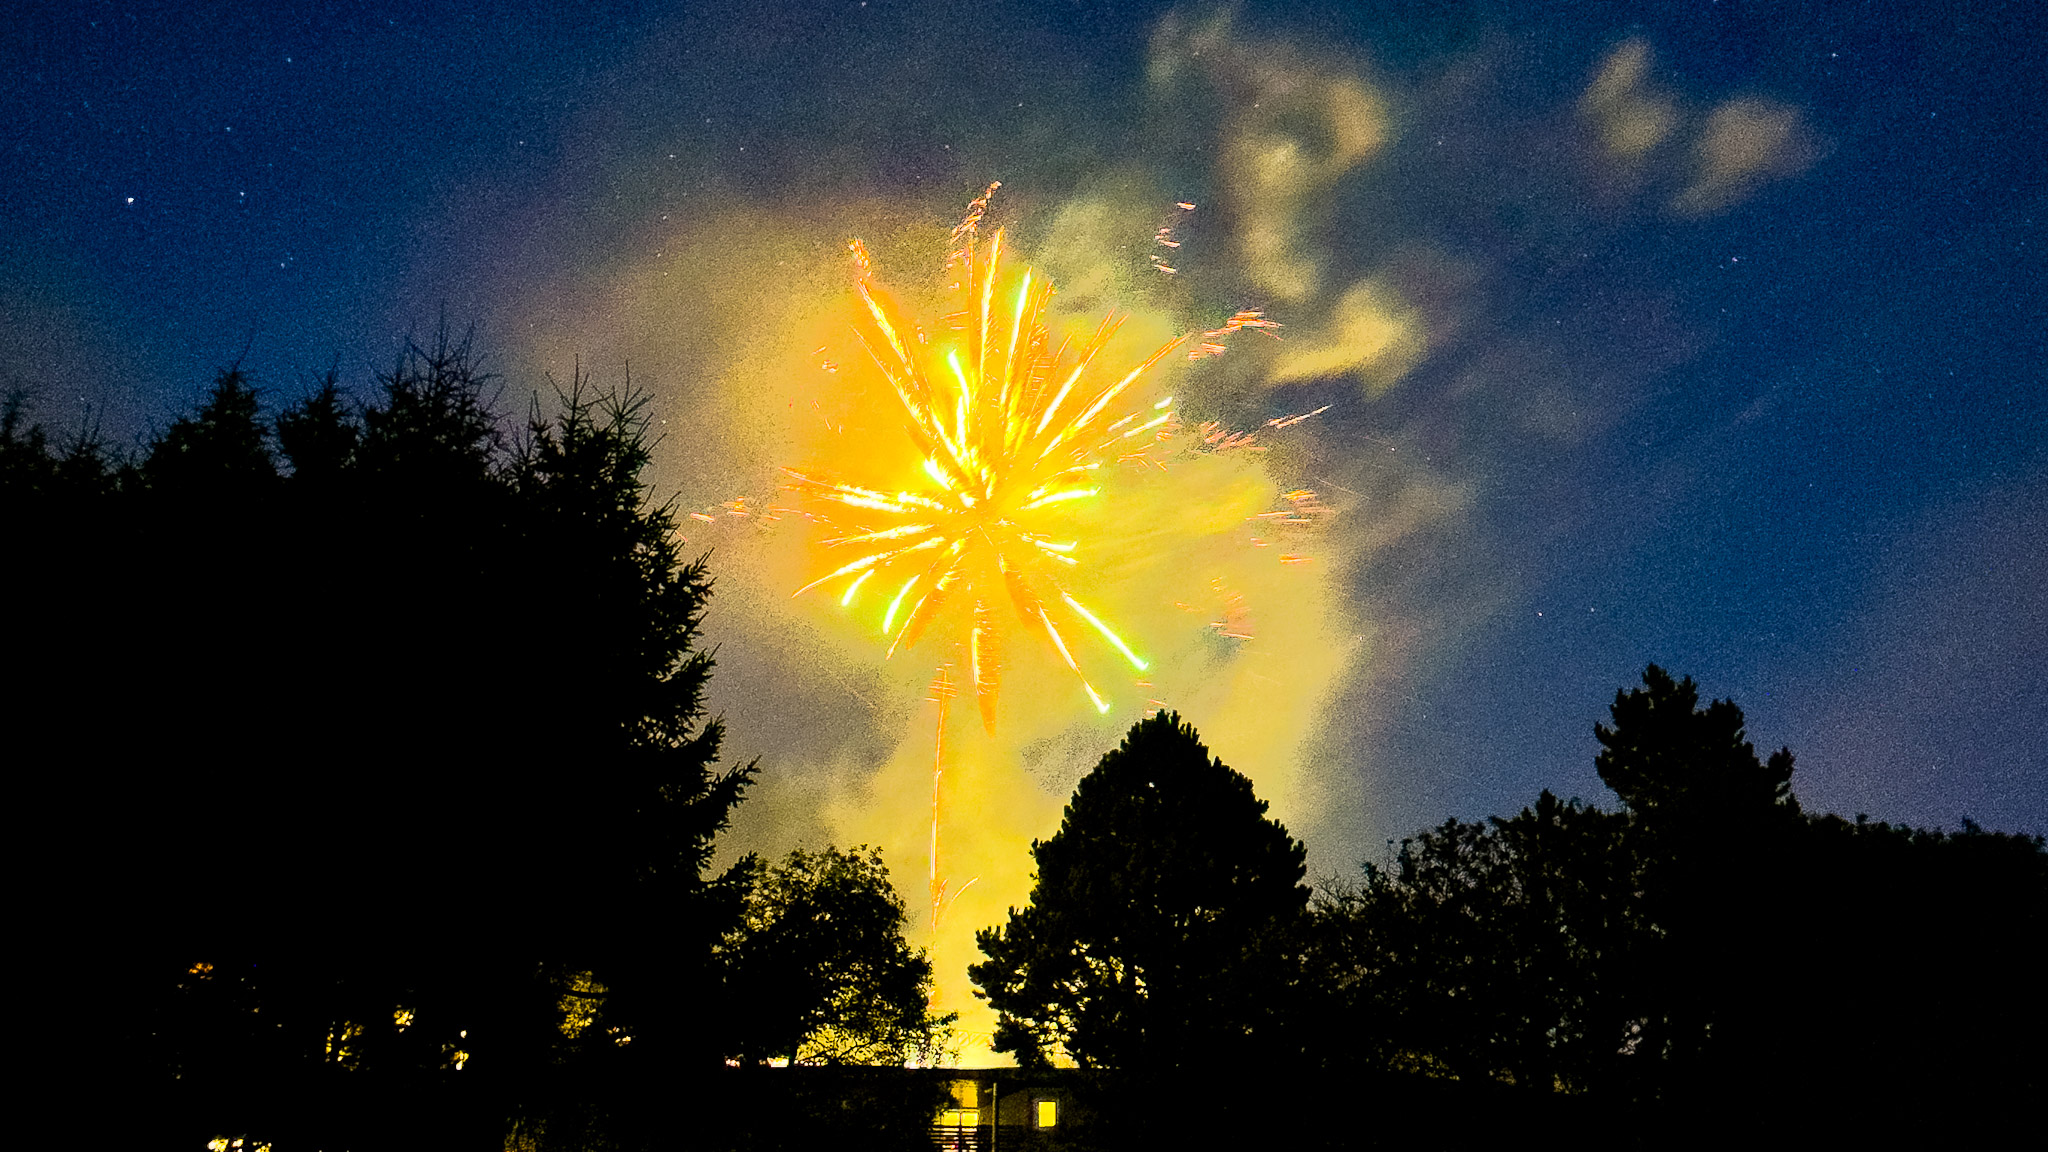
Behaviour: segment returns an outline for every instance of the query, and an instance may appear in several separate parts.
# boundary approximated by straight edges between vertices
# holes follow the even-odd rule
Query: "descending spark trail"
[[[1101,497],[1103,464],[1138,461],[1179,428],[1170,397],[1121,411],[1145,375],[1189,338],[1172,339],[1128,370],[1105,369],[1101,355],[1123,320],[1112,313],[1080,347],[1052,340],[1045,317],[1053,285],[1027,268],[1013,273],[1004,266],[1004,234],[980,244],[976,228],[988,201],[984,194],[955,233],[953,309],[932,334],[912,323],[876,283],[866,249],[854,240],[859,340],[898,398],[912,455],[875,470],[888,478],[862,481],[788,469],[794,487],[818,508],[812,518],[834,529],[824,546],[856,553],[795,592],[844,581],[839,602],[855,608],[866,598],[892,655],[915,644],[944,609],[960,604],[968,617],[967,664],[983,726],[994,731],[1005,636],[997,624],[1004,604],[1028,632],[1041,633],[1100,713],[1111,707],[1070,642],[1069,635],[1090,630],[1138,672],[1149,666],[1114,625],[1078,600],[1063,574],[1083,562],[1076,509]],[[1260,322],[1246,313],[1204,340]]]
[[[942,810],[942,788],[946,750],[945,735],[951,700],[956,694],[949,672],[943,666],[931,684],[932,696],[927,698],[938,704],[933,756],[931,820],[928,848],[928,885],[930,905],[929,927],[936,932],[946,904],[947,879],[942,875],[940,863],[940,838]]]

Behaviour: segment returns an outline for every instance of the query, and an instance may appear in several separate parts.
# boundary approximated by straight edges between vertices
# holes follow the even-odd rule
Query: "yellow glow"
[[[1257,520],[1313,476],[1288,473],[1280,484],[1242,437],[1169,421],[1164,439],[1122,439],[1104,427],[1134,410],[1148,421],[1167,392],[1191,395],[1227,374],[1169,352],[1060,447],[1017,496],[1094,487],[1099,494],[1016,514],[1010,566],[1030,573],[1041,608],[1019,620],[999,565],[952,574],[987,549],[961,547],[937,526],[963,518],[923,467],[927,456],[969,493],[986,482],[958,431],[949,347],[973,382],[975,353],[961,326],[964,264],[934,278],[954,244],[922,204],[874,203],[804,213],[733,206],[690,219],[665,243],[677,257],[589,283],[576,312],[555,301],[535,314],[534,361],[569,364],[576,352],[674,365],[663,378],[713,380],[717,386],[657,390],[656,408],[672,433],[652,479],[713,516],[684,525],[691,547],[712,549],[719,588],[705,629],[727,655],[710,687],[737,748],[772,752],[777,769],[751,794],[719,851],[779,854],[798,841],[880,844],[896,876],[926,879],[937,798],[942,916],[917,915],[937,980],[935,1008],[959,1012],[960,1061],[986,1066],[993,1017],[964,974],[979,955],[972,936],[1029,897],[1032,840],[1052,834],[1075,782],[1148,708],[1175,706],[1300,836],[1330,797],[1310,774],[1306,742],[1334,686],[1363,653],[1346,587],[1348,545]],[[1118,237],[1150,235],[1155,206],[1081,197],[1047,206],[1055,226],[1031,255],[1046,345],[1020,338],[1011,372],[1066,345],[1065,356],[1012,411],[989,404],[979,412],[1014,439],[983,442],[1016,455],[1046,443],[1179,333],[1216,327],[1217,316],[1146,305],[1144,261],[1116,272]],[[996,733],[955,714],[939,745],[933,674],[945,669],[958,692],[971,683],[972,574],[988,589],[1001,687]],[[938,378],[926,394],[935,434],[918,444],[903,396],[873,361],[902,354]],[[864,232],[882,241],[868,291],[884,304],[879,322],[857,286],[849,292],[831,237]],[[987,373],[1003,371],[1021,276],[999,283]],[[1141,674],[1058,596],[1048,572],[1147,660]],[[942,544],[849,572],[796,600],[789,591],[863,556],[929,540]],[[915,648],[882,660],[928,595],[951,574]],[[807,477],[847,482],[839,500],[823,500],[780,469],[795,462]],[[741,325],[678,324],[710,301],[747,320]],[[852,538],[913,524],[935,529],[866,543]],[[836,607],[848,583],[876,569],[847,610]],[[926,289],[885,298],[882,279]],[[615,342],[592,349],[589,333],[610,330]],[[1283,553],[1314,554],[1315,563],[1284,565]],[[1108,301],[1134,309],[1104,321]],[[730,514],[742,493],[752,516]]]
[[[653,366],[652,408],[668,434],[649,477],[659,490],[703,511],[683,524],[692,553],[709,550],[719,589],[705,623],[707,642],[725,645],[709,701],[742,755],[767,754],[764,773],[719,852],[780,854],[796,843],[882,844],[897,875],[926,877],[935,798],[947,824],[940,873],[951,878],[941,929],[927,924],[939,1006],[960,1012],[970,1062],[994,1023],[963,972],[979,955],[971,936],[1026,900],[1031,841],[1051,834],[1076,780],[1147,708],[1172,707],[1336,870],[1371,849],[1341,839],[1359,828],[1387,766],[1314,753],[1333,693],[1355,675],[1345,725],[1367,721],[1392,669],[1482,626],[1501,587],[1411,621],[1364,576],[1399,541],[1463,528],[1484,463],[1430,463],[1360,392],[1387,388],[1410,363],[1439,345],[1458,351],[1460,406],[1445,410],[1529,419],[1543,436],[1599,419],[1610,385],[1663,369],[1655,364],[1609,378],[1598,366],[1498,327],[1470,288],[1508,271],[1460,243],[1459,261],[1437,252],[1400,200],[1469,190],[1431,187],[1429,172],[1481,170],[1543,148],[1543,179],[1503,187],[1531,194],[1532,237],[1611,232],[1659,212],[1699,213],[1736,201],[1802,155],[1803,130],[1759,92],[1688,91],[1660,72],[1647,40],[1618,44],[1564,84],[1562,106],[1539,110],[1502,104],[1499,94],[1534,90],[1503,68],[1502,41],[1426,75],[1385,73],[1330,43],[1295,39],[1248,16],[1193,8],[1161,18],[1151,42],[1151,93],[1197,169],[1147,165],[1151,149],[1078,170],[990,124],[974,154],[1002,157],[1029,195],[1009,237],[1030,238],[1030,279],[975,280],[933,192],[899,185],[875,191],[855,142],[792,174],[807,195],[692,197],[688,212],[626,220],[629,243],[581,263],[517,303],[521,361]],[[1142,377],[1056,454],[1110,440],[1147,448],[1144,466],[1054,473],[1020,491],[1101,489],[1023,513],[1011,567],[1032,572],[1044,610],[1018,618],[996,565],[958,574],[942,524],[967,514],[926,466],[978,497],[984,460],[1046,442],[1088,409],[1105,388],[1178,332],[1215,328],[1206,306],[1266,309],[1284,342],[1254,333],[1214,368],[1177,357]],[[1120,439],[1103,429],[1131,411],[1256,419],[1336,402],[1342,430],[1227,428],[1277,450],[1200,456],[1201,436]],[[1001,632],[982,659],[1001,675],[996,735],[957,716],[942,729],[928,689],[940,669],[964,692],[978,587]],[[1214,192],[1172,238],[1188,242],[1177,281],[1143,257],[1188,175]],[[1325,533],[1290,517],[1262,521],[1283,489],[1318,487],[1347,509]],[[1045,353],[1030,344],[1031,317],[1046,323],[1049,347],[1071,349],[1043,379],[1004,397],[993,382]],[[1140,674],[1056,594],[1045,571],[1143,653]],[[777,467],[802,462],[811,476],[848,482],[838,499],[790,498]],[[849,292],[840,238],[861,234],[876,243],[872,269]],[[1261,387],[1346,376],[1351,395],[1275,395],[1260,412]],[[810,598],[791,590],[863,556],[934,540],[937,544],[828,579]],[[929,380],[902,393],[875,364],[912,361]],[[922,639],[892,662],[878,658],[922,612]],[[912,402],[929,408],[924,439],[906,436]],[[1465,148],[1464,168],[1416,162]],[[1005,249],[999,268],[1024,264],[1022,243]],[[957,399],[974,384],[982,401],[963,414]]]
[[[1040,1100],[1035,1102],[1035,1116],[1036,1126],[1040,1128],[1050,1128],[1057,1125],[1057,1102],[1053,1100]]]
[[[557,1028],[565,1038],[576,1039],[597,1019],[607,988],[595,979],[589,971],[573,973],[567,987],[557,1001],[557,1010],[561,1016]],[[457,1053],[457,1069],[467,1058],[466,1054]]]

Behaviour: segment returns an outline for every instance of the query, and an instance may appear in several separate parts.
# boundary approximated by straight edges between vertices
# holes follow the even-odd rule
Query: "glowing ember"
[[[1173,238],[1175,224],[1171,222],[1158,228],[1155,233],[1154,239],[1157,246],[1173,250],[1181,248],[1183,242]],[[1178,269],[1168,264],[1164,256],[1156,252],[1151,254],[1150,259],[1152,266],[1163,274],[1172,275],[1177,273]],[[1177,213],[1175,220],[1195,210],[1195,204],[1183,201],[1176,204]]]
[[[939,613],[956,607],[968,615],[967,663],[983,725],[992,731],[1002,666],[1000,620],[1011,615],[1058,654],[1099,712],[1111,707],[1083,670],[1071,638],[1091,633],[1140,673],[1149,665],[1112,624],[1075,597],[1062,573],[1082,563],[1084,547],[1073,512],[1101,495],[1100,469],[1107,463],[1143,461],[1148,450],[1178,430],[1171,397],[1124,408],[1145,374],[1188,339],[1171,340],[1134,367],[1106,370],[1098,358],[1122,322],[1113,314],[1078,348],[1052,341],[1044,317],[1053,286],[1028,268],[1013,273],[1003,266],[1003,233],[981,245],[975,229],[988,202],[984,194],[955,233],[956,309],[930,337],[903,315],[876,284],[864,246],[854,240],[859,338],[901,402],[911,456],[870,476],[842,478],[789,470],[795,488],[819,507],[814,519],[837,530],[824,544],[852,555],[796,592],[832,585],[842,605],[873,614],[892,655],[915,644]],[[1255,313],[1242,313],[1204,341],[1247,327],[1270,327]]]

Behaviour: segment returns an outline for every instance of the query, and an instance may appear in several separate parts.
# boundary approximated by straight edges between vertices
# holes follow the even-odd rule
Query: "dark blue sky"
[[[1444,818],[1513,810],[1543,787],[1595,798],[1591,725],[1652,660],[1744,705],[1759,745],[1793,747],[1809,805],[1913,823],[2048,832],[2048,397],[2042,261],[2048,22],[2034,4],[1246,4],[1241,38],[1370,74],[1400,95],[1401,142],[1330,194],[1350,228],[1317,234],[1334,260],[1371,268],[1427,248],[1452,317],[1422,363],[1371,401],[1345,382],[1294,384],[1269,398],[1274,412],[1334,403],[1309,452],[1330,481],[1371,482],[1383,446],[1426,458],[1428,476],[1467,495],[1459,517],[1378,552],[1351,577],[1399,654],[1337,695],[1316,755],[1354,767],[1372,809],[1342,839],[1363,846]],[[887,195],[950,212],[992,178],[1017,191],[1021,211],[1132,165],[1188,195],[1215,196],[1214,145],[1195,110],[1181,123],[1146,102],[1147,47],[1170,5],[993,4],[961,17],[946,6],[858,0],[826,4],[39,4],[0,33],[0,377],[62,425],[90,407],[119,442],[133,442],[193,403],[217,367],[240,356],[281,404],[332,363],[360,386],[413,329],[444,315],[513,353],[532,292],[622,257],[661,220],[705,204]],[[1692,112],[1750,95],[1796,110],[1807,136],[1804,163],[1711,213],[1660,213],[1654,193],[1597,203],[1553,146],[1602,58],[1630,37],[1650,45],[1655,87]],[[515,395],[565,366],[499,361]]]

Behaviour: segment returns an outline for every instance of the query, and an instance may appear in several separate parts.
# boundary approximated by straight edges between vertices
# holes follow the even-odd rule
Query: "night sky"
[[[941,233],[991,180],[1004,182],[991,212],[1076,298],[1202,324],[1253,307],[1284,323],[1280,345],[1241,335],[1221,360],[1177,369],[1190,411],[1241,428],[1329,406],[1270,441],[1273,485],[1313,488],[1335,511],[1312,547],[1337,582],[1331,649],[1348,653],[1282,750],[1318,788],[1275,803],[1328,875],[1443,817],[1513,812],[1543,789],[1609,802],[1593,771],[1593,724],[1652,661],[1744,706],[1759,749],[1793,748],[1806,807],[1923,825],[2048,833],[2048,393],[2040,226],[2048,213],[2048,11],[2032,3],[1626,4],[1246,4],[1233,11],[1139,3],[401,4],[263,4],[35,5],[0,32],[0,380],[61,428],[89,417],[130,448],[196,404],[217,368],[240,359],[275,412],[332,365],[362,397],[412,333],[474,326],[513,412],[577,369],[648,390],[666,432],[654,479],[687,510],[772,489],[749,430],[712,415],[802,339],[802,302],[845,282],[843,241]],[[915,710],[851,673],[808,670],[784,588],[750,590],[749,542],[712,535],[719,698],[733,755],[762,757],[764,782],[737,835],[767,849],[837,834],[802,798],[889,755]],[[1339,345],[1357,300],[1402,320],[1407,352],[1288,372],[1289,351]],[[1040,757],[1071,761],[1038,777],[1055,796],[1138,715],[1123,711]],[[1171,222],[1182,244],[1171,280],[1152,267],[1155,229]],[[1347,142],[1346,100],[1372,111],[1373,130]],[[1262,184],[1257,166],[1291,147],[1300,165]],[[1311,269],[1293,287],[1273,258]],[[1258,255],[1269,225],[1284,256]]]

